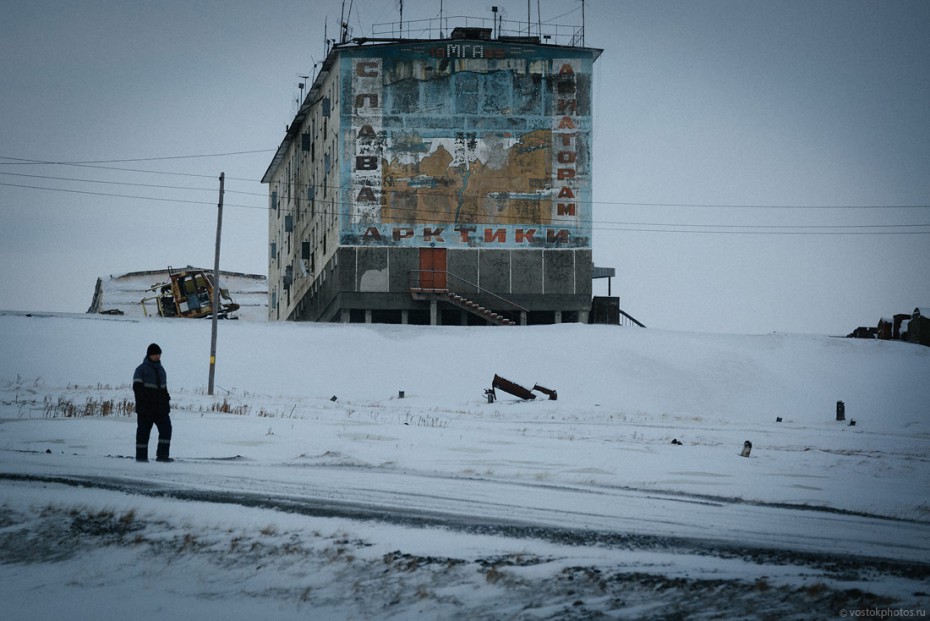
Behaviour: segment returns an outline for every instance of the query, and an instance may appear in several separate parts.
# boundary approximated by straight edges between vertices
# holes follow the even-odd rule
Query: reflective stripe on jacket
[[[143,362],[136,368],[133,378],[133,390],[135,397],[137,414],[164,415],[170,412],[170,396],[167,389],[166,373],[160,362],[153,362],[147,355]]]

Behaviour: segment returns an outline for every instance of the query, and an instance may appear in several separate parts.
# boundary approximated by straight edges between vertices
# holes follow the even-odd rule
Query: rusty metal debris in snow
[[[495,389],[499,389],[524,400],[533,400],[537,397],[533,392],[534,390],[547,395],[551,401],[558,398],[557,391],[537,384],[531,390],[495,374],[493,378],[491,389],[484,390],[489,403],[493,403],[496,398]]]
[[[141,303],[144,313],[148,316],[147,302],[154,302],[157,315],[163,317],[203,318],[212,316],[215,287],[212,276],[203,270],[189,269],[174,272],[169,266],[169,281],[153,285],[146,291],[152,294],[142,299]],[[220,300],[217,314],[219,318],[235,318],[229,315],[239,309],[239,305],[235,303],[226,289],[219,288]]]
[[[527,400],[531,400],[535,399],[535,395],[528,389],[513,382],[499,376],[495,373],[492,383],[492,389],[500,389],[521,399]]]
[[[549,400],[557,400],[558,396],[556,389],[550,389],[542,386],[538,384],[535,384],[532,390],[540,392],[549,396]]]

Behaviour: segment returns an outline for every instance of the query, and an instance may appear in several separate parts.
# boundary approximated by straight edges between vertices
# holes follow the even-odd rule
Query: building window
[[[288,265],[285,269],[285,273],[283,279],[283,286],[285,290],[289,290],[293,281],[293,265]]]

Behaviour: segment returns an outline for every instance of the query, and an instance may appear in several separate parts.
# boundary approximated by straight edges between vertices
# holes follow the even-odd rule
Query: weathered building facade
[[[473,28],[453,31],[452,38],[341,44],[332,48],[262,180],[269,185],[269,315],[271,319],[401,323],[545,323],[588,320],[592,294],[591,209],[592,71],[599,49],[543,44],[528,38],[492,38],[489,30]]]

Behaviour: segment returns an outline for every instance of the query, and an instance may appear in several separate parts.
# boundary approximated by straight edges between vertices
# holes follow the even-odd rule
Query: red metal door
[[[419,252],[420,266],[420,287],[424,289],[446,289],[446,248],[420,248]]]

